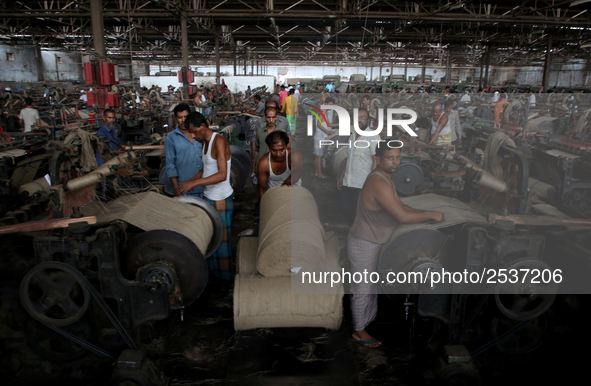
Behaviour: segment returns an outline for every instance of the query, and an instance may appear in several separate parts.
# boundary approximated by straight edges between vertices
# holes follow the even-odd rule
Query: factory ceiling
[[[215,42],[218,38],[222,63],[229,64],[236,60],[241,66],[245,60],[250,65],[256,61],[265,64],[388,66],[407,63],[421,63],[423,59],[435,65],[444,65],[448,54],[454,66],[477,66],[487,49],[491,52],[490,64],[511,66],[542,65],[550,39],[553,57],[567,60],[586,59],[591,55],[591,0],[548,1],[497,1],[491,2],[450,0],[417,2],[390,0],[295,0],[291,1],[271,0],[102,0],[106,53],[110,60],[128,63],[130,58],[155,62],[181,62],[181,18],[186,17],[188,26],[189,60],[191,64],[215,64]],[[36,45],[46,49],[71,50],[94,54],[91,15],[91,2],[100,0],[61,0],[25,1],[1,0],[0,27],[0,44]]]

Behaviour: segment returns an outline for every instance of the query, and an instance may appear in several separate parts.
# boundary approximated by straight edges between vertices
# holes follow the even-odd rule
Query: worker
[[[283,107],[285,100],[286,99],[288,95],[285,85],[281,85],[280,88],[281,90],[279,94],[280,100],[280,106]]]
[[[295,134],[296,124],[298,112],[298,101],[294,95],[295,89],[290,89],[287,97],[280,112],[286,114],[286,118],[288,122],[290,135],[292,136]]]
[[[370,146],[357,147],[353,145],[360,135],[357,131],[353,131],[349,139],[348,156],[345,161],[345,165],[337,183],[337,188],[339,191],[339,206],[349,225],[351,226],[355,218],[359,196],[364,183],[369,174],[374,170],[377,161],[376,156],[376,151],[377,145],[381,139],[378,135],[372,135],[364,136],[363,140],[368,141]],[[359,108],[358,113],[358,126],[361,131],[372,131],[369,127],[369,113],[363,108]]]
[[[362,188],[356,212],[355,221],[349,232],[347,248],[349,259],[351,263],[351,274],[367,272],[372,273],[377,271],[379,253],[385,243],[388,242],[398,224],[412,224],[429,221],[436,223],[446,221],[443,213],[436,211],[424,211],[414,209],[402,203],[396,192],[392,179],[392,174],[397,170],[401,160],[400,149],[387,147],[385,141],[381,141],[377,147],[376,154],[376,169],[367,178]],[[358,343],[370,348],[377,348],[382,344],[367,332],[366,328],[377,315],[377,287],[370,281],[353,281],[350,288],[352,294],[350,300],[354,332],[352,336],[354,342]]]
[[[194,135],[195,139],[203,144],[203,169],[194,177],[180,185],[179,189],[181,194],[189,192],[199,185],[204,187],[203,194],[207,202],[213,206],[221,217],[223,229],[223,235],[221,243],[216,252],[207,259],[208,265],[215,276],[225,280],[233,280],[235,275],[235,264],[232,256],[230,238],[231,222],[233,210],[233,189],[230,183],[231,155],[229,143],[223,136],[216,133],[209,128],[207,121],[201,113],[193,112],[188,115],[184,123],[187,130]]]
[[[282,131],[273,131],[264,139],[270,151],[261,157],[258,166],[259,196],[261,198],[265,193],[269,189],[276,186],[289,186],[296,185],[301,186],[301,181],[302,161],[300,152],[292,149],[288,147],[290,141],[288,135]]]
[[[444,103],[445,113],[448,115],[452,132],[452,143],[459,145],[462,143],[462,136],[463,136],[460,119],[458,111],[453,109],[454,101],[449,100]]]
[[[175,130],[168,134],[165,141],[164,147],[166,159],[166,165],[165,169],[167,176],[170,180],[172,185],[175,197],[181,195],[179,185],[191,179],[201,171],[203,167],[202,156],[202,145],[199,141],[195,140],[192,133],[185,127],[184,122],[190,111],[189,105],[185,103],[180,103],[173,109],[173,115],[177,123]],[[203,198],[203,186],[198,186],[185,194]]]
[[[33,99],[28,96],[25,100],[26,107],[20,111],[19,119],[21,130],[24,132],[30,132],[33,125],[41,125],[41,122],[39,114],[37,110],[33,108]]]
[[[276,122],[276,127],[284,131],[288,132],[289,128],[289,124],[286,118],[280,115],[278,115]],[[277,102],[275,100],[271,99],[271,100],[267,101],[265,105],[265,109],[271,107],[275,108],[278,112],[279,110],[279,106]],[[264,113],[263,116],[264,118]]]
[[[431,118],[432,128],[430,133],[431,137],[429,144],[435,144],[440,145],[451,144],[453,136],[449,118],[445,113],[443,109],[442,103],[438,102],[433,105],[431,114]]]
[[[502,93],[500,97],[500,99],[495,105],[494,116],[495,114],[495,126],[500,129],[501,117],[501,116],[504,110],[506,104],[509,104],[508,97],[506,93]]]
[[[99,129],[96,135],[102,137],[106,138],[108,140],[110,152],[115,155],[122,154],[123,152],[122,148],[123,143],[119,137],[118,134],[119,125],[116,122],[116,115],[114,110],[110,109],[105,109],[103,113],[103,125]]]
[[[265,140],[267,136],[272,132],[276,130],[285,131],[284,129],[277,127],[276,123],[278,114],[276,109],[272,107],[268,107],[265,111],[265,125],[258,128],[256,135],[255,145],[254,150],[252,154],[251,160],[253,169],[256,173],[258,163],[261,157],[269,151],[268,147]]]
[[[326,138],[336,133],[336,130],[332,128],[340,125],[334,121],[336,121],[334,111],[333,109],[328,109],[325,114],[326,118],[326,122],[318,121],[316,123],[316,128],[313,139],[314,143],[313,154],[315,157],[315,177],[323,179],[327,178],[322,169],[322,159],[324,155],[324,149],[322,146],[322,141]],[[333,98],[327,97],[322,104],[325,105],[334,105],[335,102]]]

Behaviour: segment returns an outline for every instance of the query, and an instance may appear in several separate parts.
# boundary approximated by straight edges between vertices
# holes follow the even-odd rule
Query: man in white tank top
[[[438,102],[433,105],[431,117],[432,128],[430,133],[431,137],[429,144],[443,145],[447,144],[451,144],[452,140],[452,130],[450,124],[449,117],[444,113],[443,108],[443,103]]]
[[[209,267],[215,276],[228,280],[233,280],[235,273],[235,265],[232,257],[230,239],[230,232],[233,209],[232,199],[233,195],[233,189],[230,183],[231,151],[227,140],[210,129],[206,119],[201,113],[195,112],[189,114],[185,120],[185,127],[193,134],[195,139],[203,144],[203,169],[198,174],[188,181],[182,183],[179,187],[181,194],[192,190],[197,186],[204,186],[203,196],[219,212],[223,225],[223,238],[219,248],[208,260]]]
[[[261,199],[266,191],[275,186],[289,186],[296,185],[301,186],[301,177],[302,164],[301,155],[299,151],[288,148],[289,142],[289,136],[284,131],[274,131],[267,136],[265,140],[270,150],[270,151],[261,157],[258,166],[259,196]]]

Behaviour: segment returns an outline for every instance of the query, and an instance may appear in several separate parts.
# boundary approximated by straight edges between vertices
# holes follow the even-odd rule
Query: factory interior
[[[591,342],[591,136],[591,0],[472,1],[468,0],[250,0],[0,0],[0,343],[0,375],[4,385],[222,386],[399,385],[428,386],[575,383],[586,377],[587,357],[581,353]]]

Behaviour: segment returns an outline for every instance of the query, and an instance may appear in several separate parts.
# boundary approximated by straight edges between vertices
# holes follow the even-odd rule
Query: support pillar
[[[187,18],[186,11],[181,11],[181,40],[182,62],[182,67],[181,72],[185,71],[184,72],[185,76],[182,77],[183,81],[183,85],[182,98],[187,100],[190,98],[189,94],[189,90],[188,77],[187,72],[189,71],[188,56],[188,43],[187,22]]]
[[[547,92],[549,85],[549,80],[551,67],[551,63],[552,57],[551,59],[552,39],[552,35],[548,34],[547,48],[546,53],[544,67],[542,85],[544,92]]]
[[[482,88],[483,77],[483,73],[484,61],[485,54],[484,53],[481,57],[480,64],[479,82],[479,88]]]
[[[216,30],[215,41],[215,51],[216,71],[216,86],[220,86],[220,56],[219,35],[219,31]]]
[[[38,81],[44,81],[44,69],[43,65],[42,54],[39,46],[38,46],[36,47],[35,48],[35,52],[36,66],[38,77]]]
[[[489,81],[488,80],[489,76],[490,58],[490,47],[487,47],[486,57],[485,70],[484,87],[485,89],[488,88]]]
[[[233,52],[232,51],[233,59],[233,75],[235,76],[237,75],[237,71],[236,54],[236,45],[234,44],[232,48]]]
[[[409,59],[407,55],[406,57],[404,71],[404,82],[407,82],[408,80],[407,75],[408,65],[408,61]]]
[[[425,83],[426,67],[426,57],[425,54],[422,58],[422,62],[421,77],[421,83],[423,84]]]
[[[103,11],[103,7],[102,0],[91,0],[91,21],[92,25],[93,39],[94,51],[96,55],[102,58],[106,58],[105,42],[104,37],[104,28]]]
[[[452,73],[451,66],[451,53],[448,49],[447,53],[446,70],[446,84],[451,86],[451,75],[452,77],[451,71]]]

